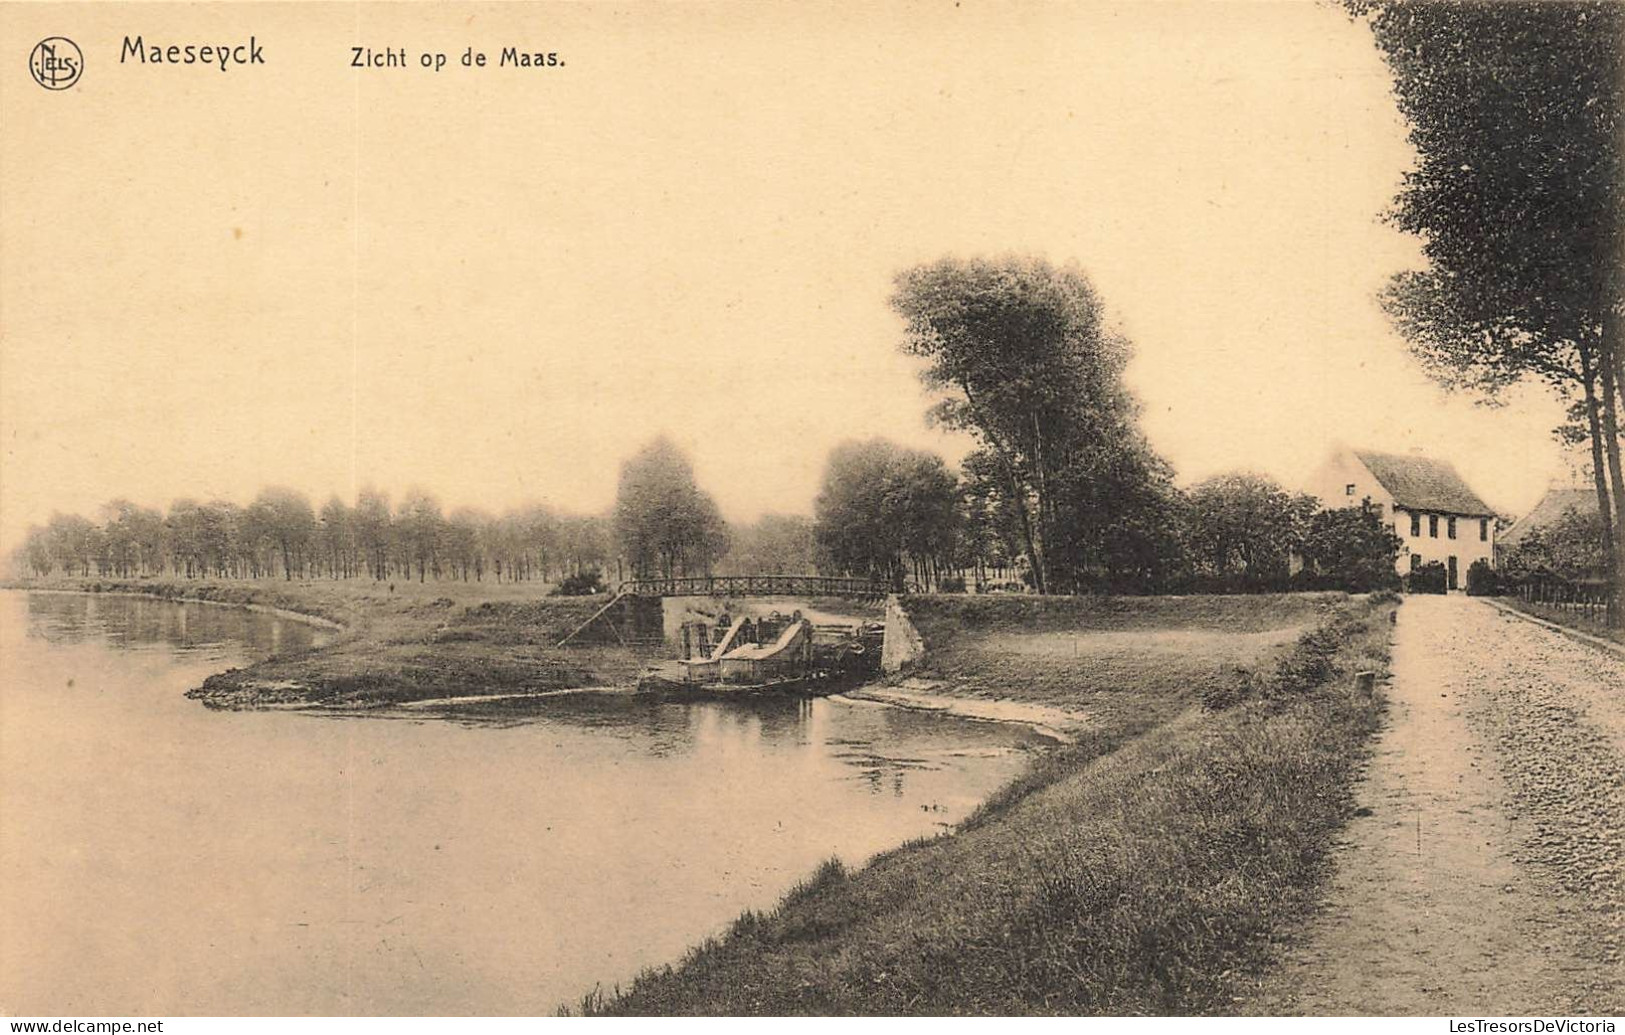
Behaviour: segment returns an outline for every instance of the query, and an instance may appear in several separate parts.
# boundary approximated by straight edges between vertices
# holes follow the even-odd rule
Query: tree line
[[[929,586],[956,585],[967,576],[983,586],[1013,576],[1033,592],[1245,590],[1317,585],[1369,588],[1392,581],[1400,542],[1374,512],[1320,510],[1318,501],[1258,475],[1236,471],[1184,489],[1176,484],[1172,466],[1154,451],[1139,426],[1139,406],[1122,379],[1133,345],[1108,323],[1102,299],[1082,269],[1033,257],[1011,257],[943,260],[905,270],[896,277],[891,303],[903,326],[901,349],[927,362],[921,378],[934,399],[928,416],[938,424],[970,434],[976,442],[955,478],[936,457],[881,442],[848,444],[831,456],[814,523],[821,558],[834,567]]]
[[[1112,527],[1095,538],[1061,526],[1061,543],[1050,555],[1064,557],[1067,568],[1052,568],[1048,592],[1064,591],[1055,573],[1065,571],[1065,592],[1248,592],[1302,588],[1366,590],[1397,585],[1395,565],[1402,543],[1376,511],[1358,506],[1324,511],[1314,496],[1289,491],[1268,477],[1239,471],[1207,479],[1187,489],[1163,481],[1151,490],[1114,497],[1104,494],[1088,501],[1090,519]],[[1019,504],[1007,495],[1000,477],[972,458],[956,476],[938,456],[878,439],[841,445],[830,455],[810,530],[820,570],[883,580],[895,586],[953,591],[1012,588],[1038,593],[1040,586]],[[1074,512],[1083,510],[1076,498],[1059,504]]]
[[[307,497],[285,488],[267,488],[248,505],[178,500],[164,513],[117,499],[102,508],[100,521],[60,514],[27,535],[22,560],[32,574],[261,578],[547,580],[571,592],[595,592],[612,566],[616,577],[819,572],[867,577],[897,589],[1022,588],[1039,593],[1260,590],[1322,585],[1365,590],[1392,580],[1399,542],[1373,512],[1320,510],[1316,500],[1255,474],[1228,473],[1183,490],[1139,429],[1137,405],[1121,379],[1132,346],[1106,325],[1101,301],[1083,271],[1030,258],[946,260],[901,273],[892,304],[904,321],[903,349],[928,361],[924,381],[935,395],[932,419],[975,436],[977,443],[955,472],[940,455],[878,439],[842,443],[829,454],[811,518],[771,514],[751,524],[729,524],[676,443],[659,436],[621,464],[614,507],[605,515],[572,515],[533,505],[495,517],[467,507],[445,514],[435,496],[414,489],[393,506],[386,495],[367,489],[351,505],[334,496],[317,511]]]
[[[313,576],[554,578],[613,563],[639,575],[807,566],[932,587],[1014,576],[1037,592],[1278,585],[1291,576],[1294,556],[1308,561],[1311,579],[1374,578],[1393,543],[1372,514],[1321,510],[1263,478],[1237,473],[1182,490],[1139,428],[1137,403],[1122,381],[1132,344],[1106,321],[1102,300],[1082,270],[1034,258],[941,259],[900,273],[891,296],[904,351],[923,360],[933,420],[977,442],[955,473],[940,458],[885,442],[847,443],[832,453],[813,517],[730,528],[678,449],[660,439],[623,465],[615,509],[609,516],[574,517],[534,508],[491,519],[471,510],[443,516],[434,497],[412,493],[393,509],[377,493],[313,510],[298,494],[269,489],[247,507],[178,501],[165,516],[115,500],[99,522],[61,515],[30,534],[23,551],[29,569],[130,574],[163,568],[184,574]],[[1417,157],[1388,216],[1422,241],[1426,269],[1396,274],[1380,301],[1431,373],[1451,387],[1494,396],[1520,381],[1543,380],[1570,406],[1560,438],[1589,448],[1597,504],[1596,548],[1618,591],[1625,585],[1625,462],[1620,449],[1620,405],[1625,393],[1625,235],[1620,118],[1625,79],[1625,7],[1607,0],[1536,3],[1343,0],[1368,27],[1389,68]]]
[[[541,505],[518,508],[496,517],[468,507],[445,514],[437,497],[422,491],[409,491],[393,506],[387,494],[363,489],[352,505],[334,495],[317,510],[306,495],[287,488],[267,488],[245,507],[231,501],[175,500],[165,512],[117,498],[100,508],[99,521],[75,514],[54,514],[45,525],[30,528],[18,553],[27,574],[132,577],[167,575],[188,578],[307,578],[436,579],[555,580],[602,565],[611,553],[611,533],[604,518],[563,513]]]
[[[769,514],[751,523],[725,523],[714,501],[695,481],[689,460],[667,440],[660,438],[623,464],[621,491],[609,515],[578,515],[530,505],[495,516],[467,507],[445,513],[434,495],[412,490],[393,505],[386,494],[364,489],[352,505],[334,496],[317,509],[305,495],[285,488],[266,488],[249,505],[179,499],[164,512],[119,498],[100,508],[99,520],[63,513],[30,530],[15,559],[27,575],[138,577],[513,581],[542,580],[582,592],[601,590],[609,568],[626,577],[817,572],[868,577],[892,586],[953,591],[998,588],[1037,589],[1018,521],[996,478],[972,461],[956,474],[939,455],[878,439],[843,444],[830,452],[813,516]],[[1391,573],[1399,542],[1382,541],[1374,514],[1318,510],[1314,500],[1258,475],[1231,473],[1185,489],[1161,486],[1158,508],[1108,515],[1137,527],[1108,541],[1130,546],[1124,556],[1106,552],[1084,588],[1134,592],[1185,590],[1247,591],[1323,583],[1370,589]],[[1363,533],[1377,543],[1341,556]],[[1310,573],[1293,577],[1293,556],[1307,561]]]

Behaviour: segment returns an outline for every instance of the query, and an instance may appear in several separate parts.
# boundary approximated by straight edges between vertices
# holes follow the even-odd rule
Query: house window
[[[1438,515],[1429,515],[1429,536],[1432,538],[1438,538],[1439,522]]]
[[[1422,565],[1422,557],[1418,554],[1412,554],[1410,558],[1410,567],[1413,572],[1419,570]]]
[[[1347,483],[1345,490],[1345,495],[1351,497],[1355,495],[1356,489],[1356,485],[1353,483]]]
[[[1413,537],[1421,537],[1421,516],[1417,513],[1411,513],[1410,518],[1411,523],[1410,534]]]
[[[1487,541],[1488,537],[1488,519],[1481,519],[1479,528],[1480,536],[1480,541]]]
[[[1447,535],[1449,539],[1457,539],[1457,521],[1456,517],[1452,516],[1447,519]]]

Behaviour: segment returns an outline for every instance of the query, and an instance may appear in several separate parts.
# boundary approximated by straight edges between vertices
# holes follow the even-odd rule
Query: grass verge
[[[1606,621],[1589,617],[1582,612],[1567,609],[1557,606],[1525,601],[1515,596],[1504,596],[1493,598],[1499,603],[1507,607],[1577,631],[1625,645],[1625,630],[1610,627]]]
[[[832,860],[766,914],[749,913],[674,966],[645,972],[624,992],[590,995],[579,1005],[582,1012],[631,1015],[940,1014],[1205,1014],[1240,1012],[1283,941],[1311,911],[1327,874],[1333,837],[1352,812],[1351,781],[1377,723],[1379,704],[1349,694],[1356,670],[1387,670],[1390,599],[1340,600],[1313,604],[1320,619],[1286,649],[1260,656],[1238,680],[1196,691],[1146,685],[1185,706],[1164,722],[1165,709],[1123,709],[1099,729],[1051,753],[949,835],[905,845],[852,872]],[[1303,602],[1258,599],[1257,610],[1299,608]],[[1100,615],[1099,602],[1071,605]]]
[[[1291,649],[1296,638],[1350,602],[1345,594],[1160,597],[910,597],[906,607],[925,643],[927,654],[910,674],[937,683],[942,693],[962,697],[1006,699],[1086,712],[1109,725],[1154,725],[1171,719],[1191,703],[1245,681],[1253,670],[1271,665]]]

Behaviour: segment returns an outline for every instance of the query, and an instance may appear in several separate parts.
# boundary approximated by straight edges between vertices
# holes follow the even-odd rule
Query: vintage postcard
[[[1608,1032],[1625,1006],[1625,609],[1622,125],[1625,7],[1603,0],[895,0],[521,3],[0,3],[0,1013],[62,1025],[200,1017],[1257,1015],[1546,1018],[1550,1031]]]

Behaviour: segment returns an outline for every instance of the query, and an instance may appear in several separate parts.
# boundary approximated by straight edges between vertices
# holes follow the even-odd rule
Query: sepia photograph
[[[1401,1018],[1412,1031],[1612,1033],[1625,1010],[1625,10],[1622,0],[616,0],[517,2],[39,3],[0,1],[0,1010],[12,1032],[244,1032],[247,1018],[498,1019],[1085,1017],[1211,1028],[1222,1018]]]

